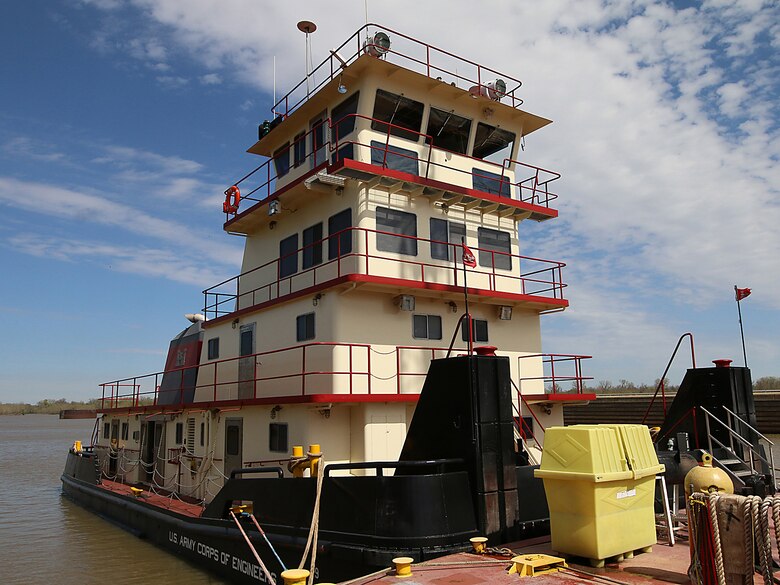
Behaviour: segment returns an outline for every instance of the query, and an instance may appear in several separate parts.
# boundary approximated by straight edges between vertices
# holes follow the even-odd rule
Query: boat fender
[[[238,210],[241,198],[239,189],[236,184],[225,190],[225,200],[223,204],[223,213],[236,213]]]

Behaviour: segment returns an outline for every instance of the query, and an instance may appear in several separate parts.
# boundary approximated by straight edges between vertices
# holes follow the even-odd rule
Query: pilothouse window
[[[466,154],[471,125],[471,120],[455,114],[451,111],[444,111],[431,107],[425,140],[429,145],[432,139],[432,146],[461,154]]]
[[[515,134],[497,127],[488,125],[480,122],[477,126],[473,151],[473,157],[480,159],[487,159],[493,162],[502,163],[505,158],[510,158],[515,140]]]
[[[379,89],[378,88],[373,113],[372,129],[410,140],[417,141],[419,137],[424,109],[424,104],[396,94]]]

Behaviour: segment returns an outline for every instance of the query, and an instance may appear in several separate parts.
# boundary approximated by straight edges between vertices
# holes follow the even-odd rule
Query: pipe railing
[[[644,425],[659,392],[661,392],[664,416],[666,418],[667,410],[665,388],[665,380],[683,340],[688,336],[690,343],[692,366],[694,369],[696,366],[693,335],[690,331],[680,336],[663,373],[659,381],[654,394],[646,410],[641,423]]]
[[[320,89],[342,74],[344,67],[348,67],[365,53],[368,46],[374,46],[371,42],[373,35],[371,31],[381,31],[391,35],[391,46],[382,59],[402,66],[442,82],[466,86],[466,90],[475,85],[481,89],[497,77],[515,86],[507,89],[505,93],[496,92],[499,98],[508,98],[508,105],[518,109],[524,101],[516,94],[522,84],[520,80],[386,27],[373,23],[367,23],[346,40],[286,94],[280,98],[272,108],[272,113],[276,116],[288,117]]]
[[[350,274],[360,274],[377,277],[401,278],[456,287],[463,287],[459,251],[463,249],[460,244],[364,228],[352,227],[324,237],[317,241],[219,283],[203,291],[204,297],[203,314],[210,320],[237,310],[284,297],[310,287],[323,285]],[[480,264],[479,268],[469,269],[470,289],[503,292],[563,300],[566,285],[562,280],[562,269],[566,265],[561,262],[508,253],[476,247],[472,247]],[[386,236],[430,246],[446,247],[448,260],[419,261],[415,257],[375,250],[377,236]],[[325,243],[337,246],[335,258],[320,263],[302,270],[297,270],[297,258],[312,250],[321,250]],[[296,258],[296,272],[282,275],[285,260]],[[344,254],[340,253],[343,234],[351,234],[350,252]],[[529,268],[518,273],[516,268],[506,269],[496,267],[508,262]],[[364,240],[358,252],[356,242],[360,239]],[[350,258],[356,259],[353,263],[346,262]]]
[[[565,394],[576,394],[580,395],[586,393],[585,381],[594,379],[583,375],[582,360],[592,359],[592,356],[571,354],[540,354],[518,356],[518,372],[522,372],[522,360],[542,358],[542,374],[535,376],[520,376],[519,380],[522,390],[522,382],[540,382],[546,395]],[[562,383],[571,383],[571,389],[562,388]],[[538,394],[538,392],[524,392],[524,394]]]
[[[561,177],[557,172],[507,157],[500,163],[452,152],[435,146],[430,135],[379,119],[358,114],[347,114],[335,122],[330,118],[324,119],[322,123],[277,152],[270,158],[232,184],[242,188],[241,201],[263,202],[275,195],[285,185],[280,186],[281,179],[289,176],[292,183],[296,173],[303,175],[321,169],[340,160],[338,153],[346,146],[358,147],[368,153],[376,152],[382,155],[382,168],[389,168],[388,158],[398,157],[416,161],[418,168],[423,164],[425,171],[416,175],[429,179],[431,169],[443,169],[449,172],[456,172],[465,178],[469,188],[474,188],[474,179],[479,178],[494,181],[498,186],[497,194],[503,194],[505,186],[509,194],[508,199],[546,207],[559,196],[550,190],[550,184]],[[353,134],[362,136],[364,132],[382,138],[384,146],[380,147],[354,139],[348,141],[347,137]],[[453,155],[452,163],[432,161],[433,149]],[[328,136],[314,150],[312,146],[314,133],[327,132]],[[353,126],[343,137],[338,134],[342,124],[350,119],[354,120]],[[296,146],[301,141],[310,147],[304,149],[306,153],[300,160],[296,159]],[[472,170],[460,168],[453,163],[460,160],[471,160],[475,166]],[[418,136],[415,140],[403,139],[392,135],[394,130]],[[412,148],[421,148],[420,137],[428,143],[421,146],[427,150],[425,157]],[[260,176],[259,183],[247,187],[242,185],[249,179]],[[286,158],[286,164],[280,165],[286,170],[282,175],[278,174],[279,160]],[[371,126],[375,122],[386,128],[385,132],[377,131]],[[418,156],[412,157],[393,149],[401,149],[413,152]],[[361,160],[360,153],[353,153],[354,160]],[[519,169],[523,169],[522,178],[517,177]],[[484,174],[494,170],[496,177]]]

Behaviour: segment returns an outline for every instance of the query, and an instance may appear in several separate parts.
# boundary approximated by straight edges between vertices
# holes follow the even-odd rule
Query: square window
[[[471,125],[471,120],[447,111],[431,108],[429,115],[428,125],[426,134],[432,138],[426,137],[426,143],[430,144],[432,139],[433,146],[442,149],[461,154],[466,154]]]
[[[488,342],[488,323],[486,320],[472,319],[472,342]],[[468,342],[468,337],[467,321],[465,318],[461,323],[462,340]]]
[[[310,340],[315,338],[315,313],[309,313],[307,314],[301,315],[296,318],[296,338],[298,342],[303,341]]]
[[[424,104],[390,92],[378,89],[376,95],[373,113],[372,129],[410,140],[418,141],[424,108]]]
[[[213,338],[208,340],[207,353],[207,359],[212,360],[219,358],[219,337]]]
[[[273,158],[277,176],[277,178],[281,178],[289,172],[290,166],[290,143],[286,142],[281,148],[274,152]]]
[[[438,340],[442,339],[442,324],[441,317],[437,315],[413,315],[413,338],[418,339],[433,339]]]
[[[286,453],[288,450],[288,423],[269,423],[269,450],[273,452],[282,452]]]
[[[415,175],[419,175],[419,166],[418,155],[415,151],[391,145],[378,141],[371,141],[370,145],[371,149],[371,164]]]
[[[298,235],[297,233],[284,239],[280,243],[279,272],[279,278],[285,278],[298,272]]]
[[[486,193],[498,195],[504,197],[511,197],[510,188],[510,180],[505,174],[504,176],[474,167],[472,170],[472,178],[473,188]]]
[[[451,222],[441,219],[431,218],[430,223],[431,257],[435,259],[450,260],[454,258],[453,254],[463,242],[465,235],[465,224],[455,222]]]
[[[351,208],[348,208],[332,216],[328,220],[328,258],[331,260],[348,255],[352,250],[352,233]]]
[[[479,122],[477,126],[473,151],[473,158],[486,159],[499,163],[503,163],[504,158],[510,157],[515,139],[515,134],[502,129]]]
[[[376,226],[377,232],[390,232],[388,233],[376,233],[376,242],[377,250],[382,251],[394,252],[400,254],[417,256],[417,242],[416,215],[411,213],[383,207],[376,207]],[[397,234],[410,237],[400,237],[390,234]]]
[[[478,228],[479,262],[479,266],[494,267],[500,269],[511,270],[512,266],[511,247],[511,238],[510,233],[486,228]]]
[[[302,268],[306,269],[322,263],[322,247],[323,225],[321,222],[308,228],[303,231],[303,247]]]

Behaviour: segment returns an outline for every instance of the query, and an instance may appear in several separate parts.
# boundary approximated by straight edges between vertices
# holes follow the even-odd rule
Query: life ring
[[[239,189],[235,184],[225,191],[225,200],[223,204],[223,213],[237,213],[241,198]]]

